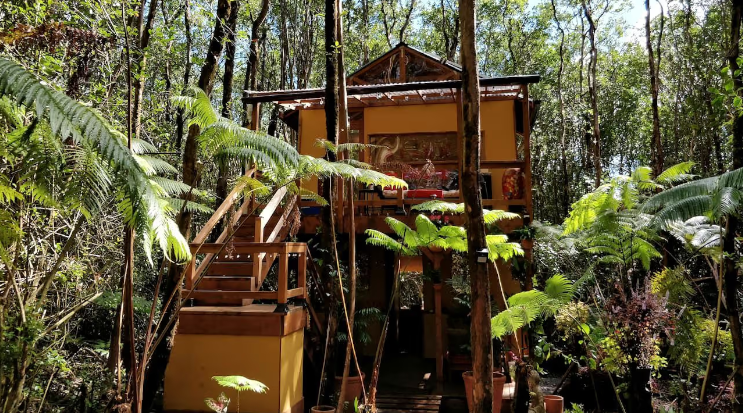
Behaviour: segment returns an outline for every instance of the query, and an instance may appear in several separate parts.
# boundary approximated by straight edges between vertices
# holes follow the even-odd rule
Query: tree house
[[[318,318],[309,306],[313,322],[308,326],[305,308],[298,304],[306,299],[309,253],[305,243],[287,242],[289,216],[300,212],[298,237],[309,238],[320,225],[320,208],[315,202],[280,191],[264,205],[250,198],[237,203],[242,189],[237,187],[229,196],[190,244],[195,258],[188,267],[183,295],[192,306],[183,308],[165,381],[165,410],[171,412],[206,411],[204,397],[217,397],[222,390],[210,378],[215,375],[240,375],[266,383],[270,391],[261,395],[244,392],[241,396],[241,411],[252,413],[290,413],[303,411],[302,382],[304,328],[317,328]],[[402,43],[346,78],[350,124],[342,125],[344,141],[375,145],[359,153],[359,159],[386,173],[405,179],[411,185],[407,190],[376,187],[355,187],[353,210],[341,193],[336,201],[336,222],[341,233],[348,233],[352,214],[358,234],[369,228],[390,232],[384,219],[391,215],[411,225],[416,217],[412,206],[434,199],[460,203],[459,176],[462,166],[461,66]],[[480,77],[482,142],[481,185],[484,208],[518,212],[522,218],[500,225],[504,234],[530,222],[532,216],[530,132],[539,104],[529,99],[529,85],[539,81],[539,76]],[[256,125],[262,103],[279,104],[283,109],[282,119],[292,130],[300,153],[321,157],[326,153],[315,142],[326,137],[323,88],[259,92],[246,90],[242,101],[252,105]],[[436,378],[443,381],[447,344],[447,314],[454,300],[444,279],[452,272],[451,253],[429,252],[406,263],[412,269],[436,268],[444,275],[438,283],[427,282],[423,288],[424,311],[413,323],[422,330],[422,356],[436,359]],[[390,288],[390,257],[380,250],[359,245],[378,265],[370,265],[370,293],[357,305],[387,307]],[[510,266],[500,264],[491,271],[494,300],[501,302],[503,294],[513,294],[522,288],[510,275]],[[229,224],[214,242],[206,242],[210,234],[221,220]],[[270,271],[276,271],[278,283],[270,292],[262,287]],[[302,187],[320,194],[323,189],[318,179],[303,182]],[[454,216],[450,222],[461,225],[462,217]]]

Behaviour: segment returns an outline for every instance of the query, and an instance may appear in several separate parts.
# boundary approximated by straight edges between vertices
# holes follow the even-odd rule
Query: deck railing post
[[[278,283],[278,303],[275,312],[288,313],[289,310],[287,305],[288,299],[288,276],[289,268],[288,264],[289,254],[285,246],[283,251],[279,253]]]
[[[194,283],[195,279],[196,261],[196,257],[193,253],[192,259],[187,266],[186,270],[185,283],[186,290],[192,290]]]
[[[308,258],[306,248],[305,251],[299,254],[298,255],[298,265],[297,272],[298,284],[298,288],[302,288],[303,290],[302,294],[298,297],[303,298],[303,299],[307,297],[307,285],[306,281],[307,269],[307,262]]]

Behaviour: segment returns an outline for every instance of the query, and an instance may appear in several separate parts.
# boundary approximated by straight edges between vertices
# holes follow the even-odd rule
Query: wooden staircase
[[[266,204],[262,205],[252,196],[235,209],[236,202],[240,197],[245,184],[238,184],[190,244],[193,257],[186,270],[185,286],[182,295],[187,307],[201,307],[205,306],[222,307],[248,306],[257,300],[276,302],[278,311],[288,312],[287,305],[290,298],[306,299],[307,247],[305,243],[284,242],[289,230],[289,217],[298,208],[296,195],[288,194],[285,187],[278,190]],[[273,267],[278,273],[278,291],[263,291],[261,287]],[[224,230],[214,242],[205,242],[219,221],[223,221]],[[289,288],[289,271],[296,270],[297,286]],[[253,170],[245,175],[252,176]],[[290,260],[293,265],[290,269]]]

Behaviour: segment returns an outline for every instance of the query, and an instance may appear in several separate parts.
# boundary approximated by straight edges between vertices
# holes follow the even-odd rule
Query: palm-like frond
[[[435,224],[426,216],[420,213],[415,220],[416,229],[415,233],[417,237],[417,244],[421,246],[427,246],[435,242],[440,239],[439,235],[439,231]]]
[[[676,238],[692,250],[716,249],[720,246],[724,230],[719,225],[711,224],[708,217],[702,216],[691,218],[683,222],[679,221],[674,222],[668,225],[668,231]]]
[[[572,300],[574,292],[574,285],[562,275],[557,274],[551,277],[546,281],[544,291],[534,289],[517,293],[508,299],[508,308],[491,319],[492,336],[499,338],[512,333],[534,321],[538,317],[547,317],[555,315],[561,308]]]
[[[188,245],[172,219],[172,210],[162,198],[163,194],[150,183],[147,175],[127,147],[123,135],[114,129],[99,113],[42,83],[19,65],[4,58],[0,58],[0,95],[12,96],[22,105],[35,109],[36,115],[39,119],[48,119],[51,133],[63,140],[70,137],[77,143],[92,149],[107,163],[111,165],[117,178],[118,187],[122,194],[119,205],[127,223],[136,227],[149,229],[148,234],[153,235],[165,252],[166,256],[178,261],[185,261],[191,257]],[[149,243],[145,243],[146,252],[150,247]]]
[[[186,211],[194,213],[196,212],[206,214],[211,214],[215,211],[213,209],[203,204],[197,202],[191,201],[186,202],[184,209],[184,200],[180,198],[166,198],[173,210],[178,211],[182,209]]]
[[[690,161],[677,164],[670,167],[665,170],[660,174],[655,179],[658,184],[666,186],[669,185],[674,185],[691,180],[695,177],[690,173],[695,163]]]
[[[238,391],[250,391],[258,393],[264,393],[269,389],[266,385],[259,381],[246,378],[242,376],[213,376],[212,380],[216,381],[220,386],[234,389]]]
[[[190,120],[189,125],[197,125],[204,128],[216,122],[220,117],[219,113],[212,106],[208,95],[201,89],[197,87],[190,87],[188,91],[192,96],[176,96],[172,98],[174,106],[184,110],[185,114]]]
[[[501,210],[484,210],[484,220],[487,225],[489,225],[505,220],[517,219],[520,218],[520,214],[505,211]]]
[[[486,235],[486,242],[490,260],[494,262],[500,259],[507,261],[517,256],[524,256],[524,251],[519,243],[509,242],[507,236],[503,235]]]
[[[450,213],[454,213],[458,214],[464,212],[464,204],[462,203],[458,204],[454,203],[437,200],[430,200],[432,201],[427,201],[412,207],[412,210],[421,211],[435,212]]]

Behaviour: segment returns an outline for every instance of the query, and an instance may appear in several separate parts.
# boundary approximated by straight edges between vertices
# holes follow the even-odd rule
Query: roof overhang
[[[385,106],[395,104],[409,104],[448,103],[456,101],[457,92],[462,86],[462,80],[433,81],[387,84],[363,85],[347,85],[347,94],[350,107]],[[325,88],[311,88],[298,90],[258,91],[244,91],[242,101],[247,104],[272,102],[280,104],[288,109],[322,107],[326,92]],[[482,100],[494,100],[519,99],[522,95],[522,86],[540,82],[540,75],[523,75],[488,78],[480,78],[481,96]]]

